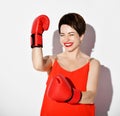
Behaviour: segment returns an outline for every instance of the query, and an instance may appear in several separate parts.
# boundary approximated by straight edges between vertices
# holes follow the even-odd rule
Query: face
[[[60,42],[67,52],[68,51],[72,51],[76,49],[79,49],[80,48],[80,44],[82,39],[82,37],[80,37],[76,30],[71,27],[68,25],[62,25],[60,29]]]

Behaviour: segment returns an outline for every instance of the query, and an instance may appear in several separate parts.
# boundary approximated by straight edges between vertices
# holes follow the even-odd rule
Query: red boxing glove
[[[54,100],[58,102],[66,102],[71,104],[75,104],[79,103],[80,99],[81,101],[82,94],[79,90],[72,88],[70,84],[64,76],[60,75],[59,75],[55,77],[51,80],[51,81],[48,87],[47,91],[47,95]]]
[[[42,38],[42,33],[46,30],[48,30],[50,22],[49,18],[45,15],[41,15],[36,18],[35,19],[32,26],[31,35],[31,48],[38,47],[43,47]]]

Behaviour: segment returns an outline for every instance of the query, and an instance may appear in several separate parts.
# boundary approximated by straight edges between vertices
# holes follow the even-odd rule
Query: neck
[[[77,49],[73,51],[66,51],[64,52],[67,57],[69,57],[69,59],[74,59],[72,60],[79,58],[80,58],[81,54],[82,54],[80,50],[81,49]]]

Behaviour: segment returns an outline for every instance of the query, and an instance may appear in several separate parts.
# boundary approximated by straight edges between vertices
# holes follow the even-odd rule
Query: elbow
[[[41,71],[39,67],[35,65],[33,65],[33,68],[37,71]]]
[[[39,64],[33,64],[33,68],[37,71],[43,71],[42,65],[41,67]]]
[[[95,94],[94,93],[89,91],[90,92],[82,92],[82,97],[80,103],[85,104],[94,104]]]
[[[95,98],[95,93],[91,93],[91,94],[88,98],[88,103],[90,104],[94,104]]]
[[[90,97],[92,98],[89,98],[88,102],[89,101],[88,103],[90,104],[94,104],[94,97]]]

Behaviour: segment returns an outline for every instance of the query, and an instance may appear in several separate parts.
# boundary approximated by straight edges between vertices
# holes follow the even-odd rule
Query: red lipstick
[[[73,44],[73,42],[65,42],[64,45],[66,47],[71,47]]]

